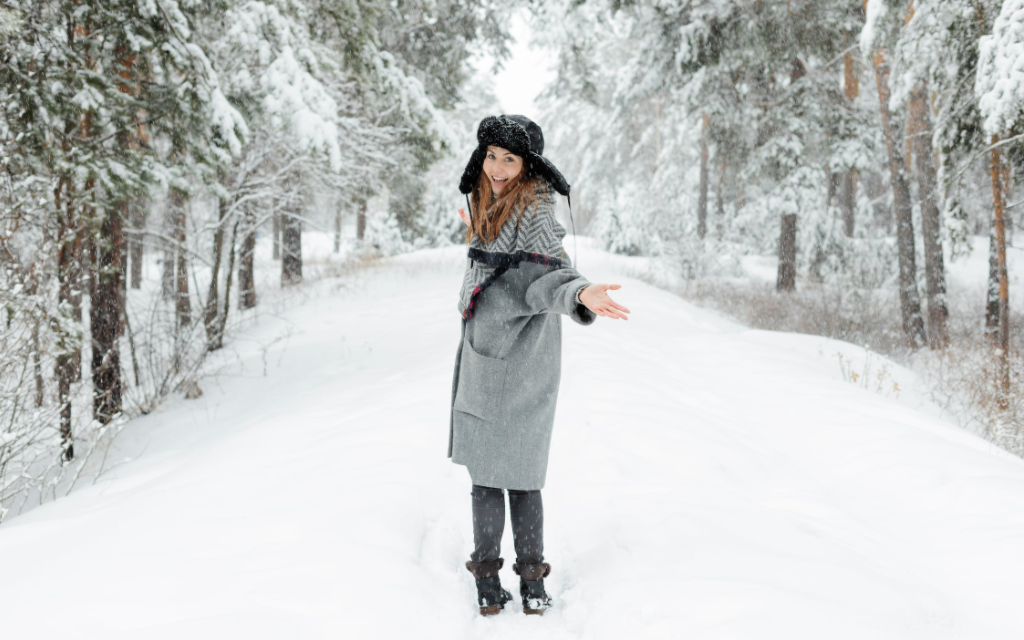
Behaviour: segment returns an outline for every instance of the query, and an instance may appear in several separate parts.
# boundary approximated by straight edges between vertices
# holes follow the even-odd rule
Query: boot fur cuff
[[[550,573],[551,567],[549,563],[523,564],[515,563],[512,570],[525,581],[536,581],[548,576]]]
[[[496,560],[487,562],[478,562],[466,561],[466,567],[473,576],[477,579],[484,579],[498,576],[498,572],[502,567],[504,561],[502,557]]]

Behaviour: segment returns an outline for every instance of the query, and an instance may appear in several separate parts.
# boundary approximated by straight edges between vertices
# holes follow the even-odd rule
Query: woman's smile
[[[500,194],[511,180],[515,178],[521,173],[523,166],[523,159],[503,148],[494,146],[488,146],[483,165],[483,170],[490,180],[492,189],[495,194]]]

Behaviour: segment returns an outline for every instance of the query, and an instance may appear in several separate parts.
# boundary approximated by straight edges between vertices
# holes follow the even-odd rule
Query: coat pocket
[[[471,414],[484,420],[494,420],[500,416],[504,402],[504,390],[507,374],[508,361],[479,355],[466,340],[463,346],[457,391],[453,409]]]

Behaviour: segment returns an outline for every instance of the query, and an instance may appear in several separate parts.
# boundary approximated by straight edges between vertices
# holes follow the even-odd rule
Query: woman
[[[481,615],[497,614],[512,595],[501,587],[498,574],[504,560],[499,556],[505,513],[503,489],[508,489],[517,562],[512,567],[519,576],[525,614],[540,614],[552,604],[542,580],[551,570],[543,555],[543,512],[540,492],[544,485],[561,368],[561,314],[565,314],[581,325],[591,325],[598,316],[627,319],[628,310],[610,299],[606,292],[620,285],[591,283],[573,269],[561,243],[566,231],[554,217],[554,192],[569,196],[569,184],[543,155],[543,137],[540,127],[523,116],[485,117],[477,131],[478,144],[460,182],[460,192],[472,195],[469,214],[460,208],[459,213],[468,227],[469,259],[460,297],[462,334],[454,372],[448,456],[467,467],[471,477],[475,548],[466,565],[475,578]]]

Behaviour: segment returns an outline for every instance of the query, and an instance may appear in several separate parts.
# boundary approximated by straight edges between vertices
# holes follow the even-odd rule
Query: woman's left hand
[[[597,315],[617,319],[628,320],[627,314],[631,312],[613,300],[607,295],[607,291],[622,288],[617,284],[590,284],[580,294],[580,301],[589,309]]]

